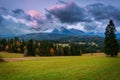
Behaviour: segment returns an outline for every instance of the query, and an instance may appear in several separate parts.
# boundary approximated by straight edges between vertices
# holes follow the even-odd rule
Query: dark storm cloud
[[[67,4],[67,2],[60,0],[58,0],[60,3]]]
[[[9,10],[3,7],[0,7],[0,15],[4,15],[2,14],[7,15],[10,13]]]
[[[58,1],[64,5],[54,6],[53,6],[48,10],[46,11],[53,15],[61,21],[61,22],[66,23],[70,23],[85,22],[89,22],[91,21],[92,23],[92,19],[94,19],[98,21],[103,20],[113,19],[117,21],[120,21],[120,9],[117,8],[113,6],[109,5],[105,5],[101,3],[92,4],[88,5],[85,7],[79,7],[76,3],[72,2],[65,2],[60,0]],[[50,16],[49,17],[50,19]]]
[[[51,14],[47,14],[45,15],[48,20],[52,20],[53,19]]]
[[[31,21],[32,19],[32,17],[29,17],[31,16],[27,14],[23,11],[25,10],[20,9],[16,9],[12,11],[12,16],[16,17],[17,18],[25,19]]]
[[[52,6],[48,11],[49,13],[53,15],[57,18],[63,23],[75,23],[80,22],[89,21],[89,19],[87,19],[86,13],[84,9],[78,6],[76,3],[72,2],[68,2],[63,5],[56,6]]]
[[[20,9],[16,9],[12,11],[16,14],[24,14],[24,10]]]
[[[120,22],[120,10],[117,8],[113,6],[101,4],[102,3],[98,3],[96,4],[92,4],[87,6],[88,13],[90,13],[93,18],[94,16],[95,20],[99,20],[97,21],[101,20],[110,19],[119,20]]]
[[[63,23],[69,24],[73,23],[72,24],[80,23],[83,24],[85,30],[90,31],[95,30],[102,25],[103,27],[108,23],[105,23],[111,19],[113,19],[116,23],[117,21],[116,25],[119,26],[119,23],[118,23],[120,20],[120,9],[114,6],[102,4],[103,3],[97,3],[84,6],[86,7],[81,7],[76,4],[77,3],[71,2],[65,2],[60,0],[58,1],[62,4],[60,5],[58,5],[50,7],[50,9],[45,11],[49,12],[48,13],[47,18],[51,20],[53,20],[53,17],[51,16],[55,16],[58,19]]]

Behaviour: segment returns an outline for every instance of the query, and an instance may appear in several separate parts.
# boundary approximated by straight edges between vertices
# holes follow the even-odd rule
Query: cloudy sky
[[[105,28],[108,23],[110,19],[113,19],[115,24],[118,31],[119,33],[120,31],[120,5],[119,7],[120,0],[78,0],[0,0],[0,34],[8,35],[14,35],[31,33],[40,32],[49,32],[56,28],[64,27],[69,29],[72,28],[78,29],[84,31],[84,32],[88,32],[103,33]]]

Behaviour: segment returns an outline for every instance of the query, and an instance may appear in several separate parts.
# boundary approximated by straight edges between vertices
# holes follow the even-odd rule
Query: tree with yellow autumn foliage
[[[50,48],[50,55],[53,56],[54,56],[55,50],[52,48]]]

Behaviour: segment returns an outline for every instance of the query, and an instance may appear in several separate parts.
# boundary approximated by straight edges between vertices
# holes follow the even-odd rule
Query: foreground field
[[[54,57],[40,57],[35,60],[22,61],[10,62],[0,62],[0,80],[120,80],[120,57],[110,58],[112,57],[107,57],[103,55],[92,55],[94,56],[88,55],[85,55],[81,56],[72,56]]]

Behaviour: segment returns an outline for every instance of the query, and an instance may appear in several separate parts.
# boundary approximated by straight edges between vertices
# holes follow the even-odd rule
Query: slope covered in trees
[[[25,56],[37,56],[35,55],[44,56],[65,56],[80,55],[86,53],[92,53],[99,52],[103,52],[103,45],[101,42],[100,44],[98,40],[97,40],[98,42],[91,41],[85,40],[87,41],[50,41],[46,40],[42,41],[30,40],[19,40],[18,37],[13,38],[15,39],[0,39],[0,51],[5,51],[11,53],[21,53]]]

